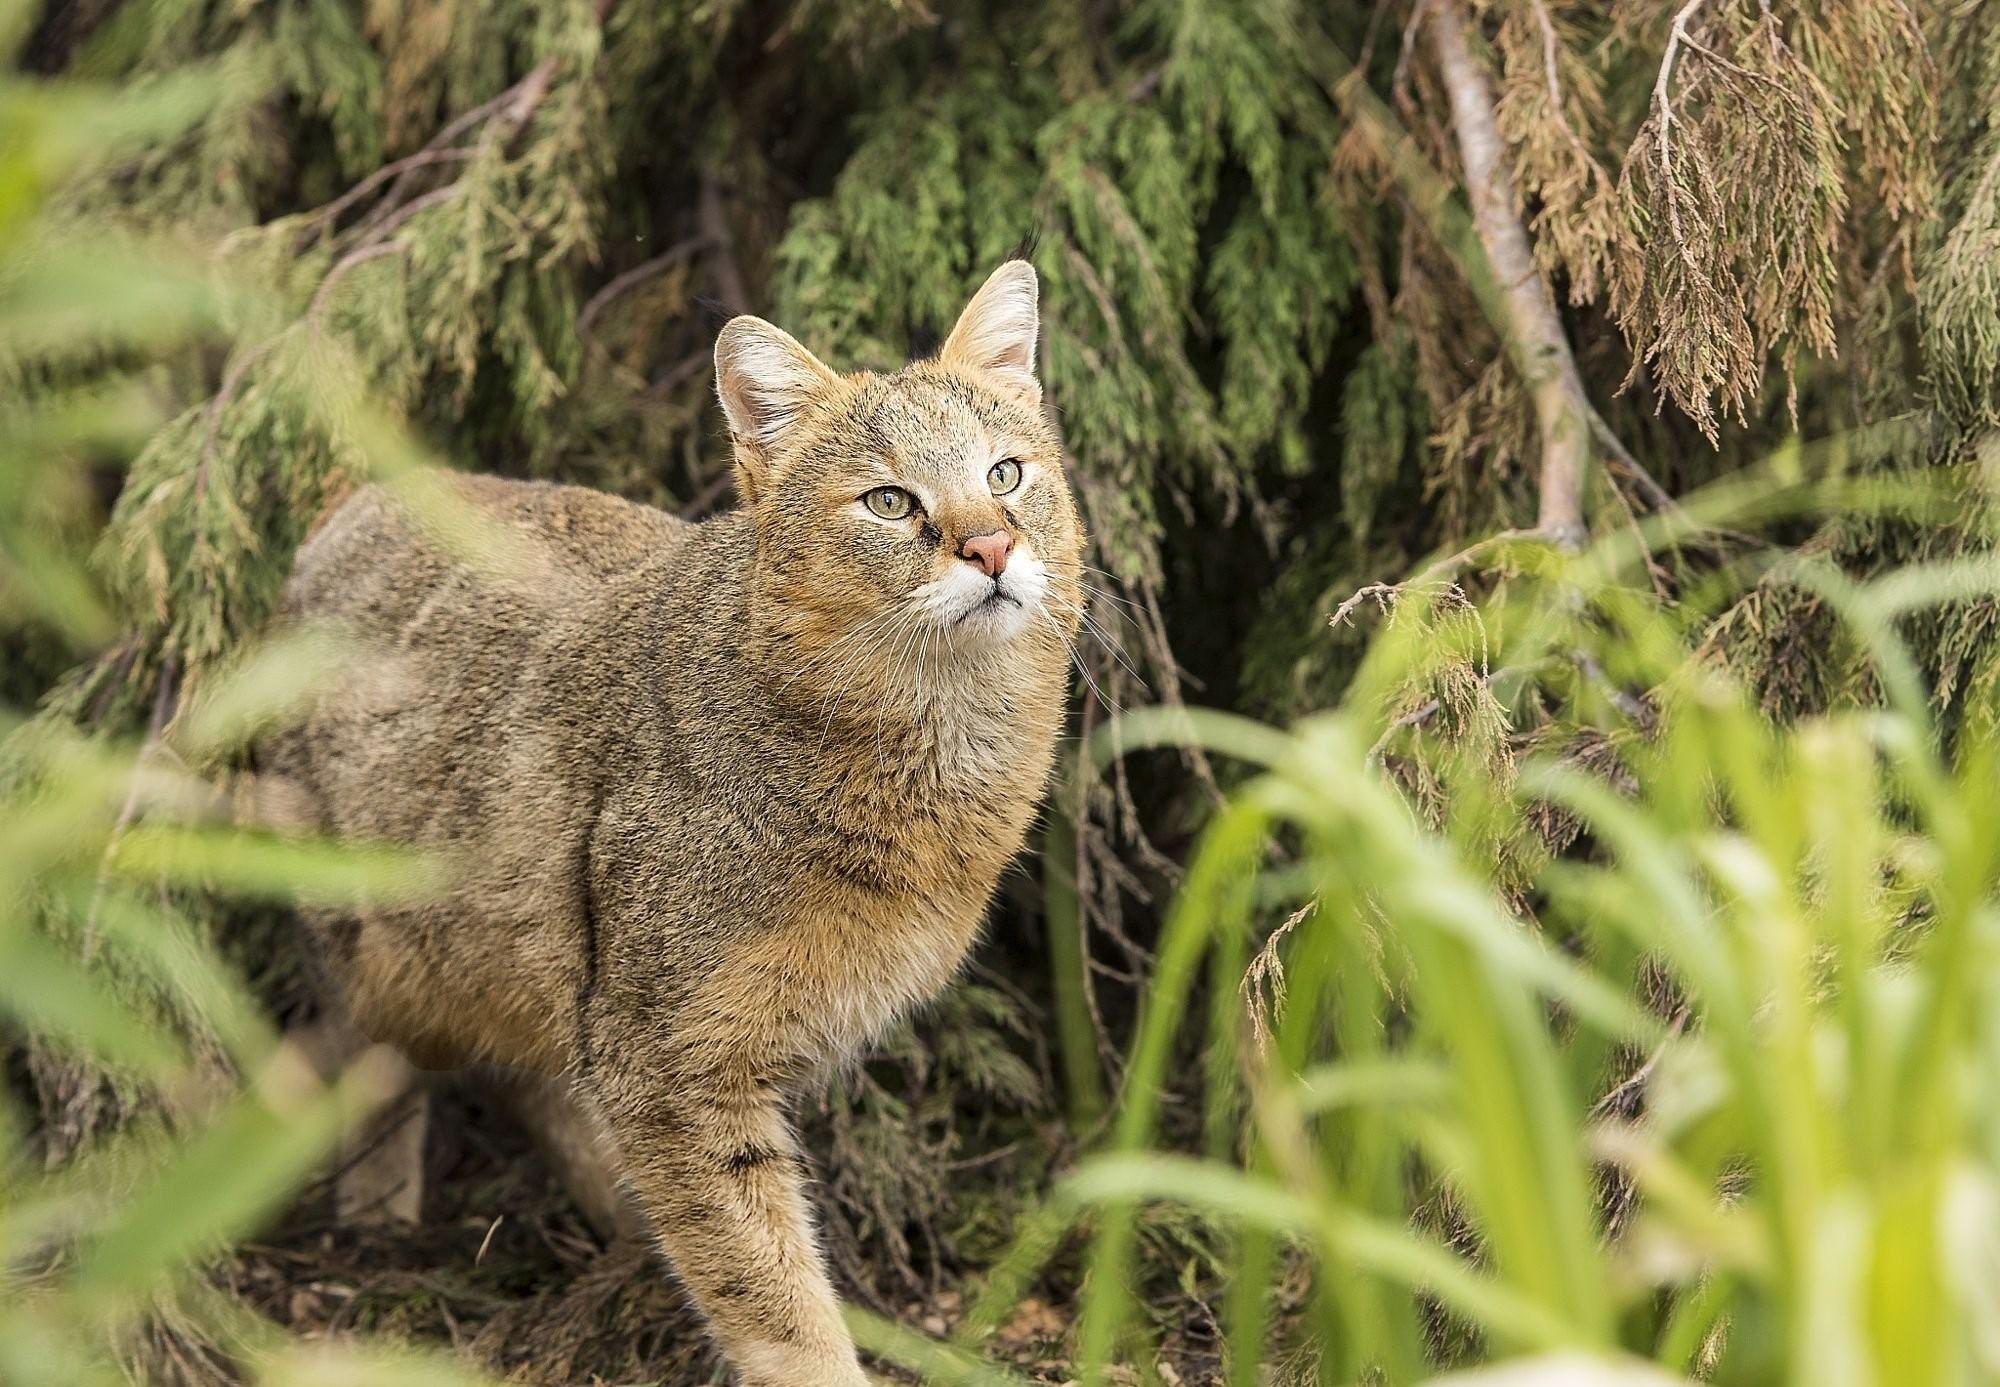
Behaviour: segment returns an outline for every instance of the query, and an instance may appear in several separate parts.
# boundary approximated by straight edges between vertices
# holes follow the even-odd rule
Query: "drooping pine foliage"
[[[400,428],[449,465],[595,484],[695,515],[729,503],[707,351],[723,316],[759,311],[841,367],[889,366],[932,341],[992,263],[1024,246],[1044,281],[1043,377],[1061,418],[1100,573],[1076,722],[1087,733],[1122,705],[1207,701],[1281,717],[1328,704],[1352,675],[1371,607],[1328,622],[1350,593],[1534,520],[1541,445],[1527,391],[1464,255],[1460,149],[1444,81],[1412,3],[1128,0],[1104,6],[706,0],[51,0],[25,29],[22,64],[40,73],[142,89],[204,64],[222,93],[188,128],[61,186],[58,223],[173,246],[224,306],[203,347],[152,350],[70,336],[7,361],[0,381],[16,401],[80,389],[138,392],[167,415],[128,466],[83,452],[66,491],[35,498],[42,533],[94,539],[102,621],[67,624],[11,585],[0,592],[1,693],[51,719],[162,742],[261,630],[298,540],[343,490],[382,468],[416,465]],[[1474,32],[1524,226],[1601,426],[1586,518],[1601,531],[1675,514],[1674,500],[1718,479],[1781,495],[1799,468],[1885,484],[1991,468],[2000,399],[2000,13],[1976,0],[1453,0]],[[1081,1006],[1085,1044],[1115,1073],[1179,851],[1214,796],[1211,770],[1158,757],[1059,801],[1081,825],[1062,871],[1009,884],[992,969],[828,1099],[835,1240],[845,1277],[883,1303],[928,1291],[999,1246],[1009,1202],[1061,1149],[1036,1135],[1051,1098],[1036,1008]],[[1990,519],[1975,487],[1945,513],[1874,508],[1776,515],[1755,536],[1692,525],[1648,580],[1703,613],[1690,644],[1729,667],[1774,718],[1879,695],[1865,653],[1841,637],[1811,567],[1861,576],[1902,561],[1985,552]],[[1548,708],[1588,673],[1492,669],[1452,585],[1500,589],[1525,575],[1508,547],[1446,561],[1411,611],[1447,610],[1421,676],[1396,689],[1381,761],[1432,815],[1446,812],[1429,769],[1396,740],[1442,720],[1504,773],[1522,747],[1568,736]],[[1909,619],[1947,727],[2000,717],[1994,601],[1980,596]],[[68,1158],[148,1106],[130,1077],[40,1045],[25,1060],[51,1158]],[[309,1006],[281,917],[203,905],[196,913],[281,1013]],[[1046,980],[1045,915],[1084,932],[1079,995]],[[1161,1265],[1203,1266],[1197,1230],[1160,1228]],[[1703,585],[1725,570],[1752,578],[1709,610]],[[935,1172],[979,1161],[980,1199]],[[667,1361],[636,1350],[601,1371],[634,1374]],[[1495,850],[1536,860],[1551,844],[1509,840]]]

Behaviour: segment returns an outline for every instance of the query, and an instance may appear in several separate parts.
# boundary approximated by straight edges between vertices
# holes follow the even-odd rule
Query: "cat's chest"
[[[761,1071],[802,1074],[865,1048],[899,1018],[937,994],[956,974],[976,940],[998,875],[1021,845],[1047,765],[1006,748],[1004,761],[986,761],[992,750],[975,744],[961,753],[970,759],[895,764],[850,772],[851,781],[823,780],[805,800],[701,796],[736,829],[720,838],[693,832],[680,864],[720,878],[746,872],[742,893],[719,892],[754,913],[696,988],[709,999],[698,1009],[730,1019],[742,1063]]]
[[[915,900],[851,889],[830,891],[808,905],[794,923],[794,939],[807,944],[810,958],[795,977],[805,984],[812,1003],[802,1009],[801,1020],[809,1049],[826,1059],[838,1059],[868,1046],[896,1021],[940,992],[955,976],[975,942],[983,918],[986,892],[946,891]]]
[[[842,787],[822,803],[823,816],[814,850],[802,867],[825,887],[853,893],[857,900],[880,908],[886,919],[904,915],[930,920],[941,896],[983,903],[1002,870],[1022,846],[1046,772],[1046,762],[1014,761],[953,771],[948,767],[926,766],[899,773],[876,773]]]

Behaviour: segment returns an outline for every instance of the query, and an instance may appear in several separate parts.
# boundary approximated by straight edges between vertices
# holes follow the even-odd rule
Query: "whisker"
[[[893,609],[877,614],[860,623],[824,649],[802,662],[784,676],[783,682],[788,684],[816,671],[837,655],[851,642],[867,633],[879,623],[898,616],[899,612]]]
[[[1103,586],[1089,581],[1078,576],[1073,576],[1072,580],[1082,590],[1096,598],[1127,608],[1136,613],[1143,613],[1144,608],[1133,600],[1119,596]]]
[[[1086,610],[1073,604],[1063,603],[1061,609],[1076,615],[1083,627],[1127,673],[1143,688],[1150,692],[1149,685],[1123,650],[1121,642],[1115,640],[1094,621]]]
[[[892,618],[887,626],[877,630],[867,642],[849,653],[833,673],[831,681],[834,686],[825,701],[828,705],[817,747],[823,748],[831,726],[847,696],[855,688],[848,678],[868,659],[886,649],[901,636],[906,625],[915,623],[917,613],[907,608],[898,608],[882,614],[880,618]]]
[[[1119,705],[1106,696],[1077,650],[1054,617],[1044,608],[1037,608],[1037,615],[1048,624],[1051,631],[1064,648],[1088,687],[1100,703],[1116,714],[1123,711]]]
[[[1098,642],[1141,688],[1151,692],[1147,682],[1123,649],[1122,642],[1113,639],[1086,613],[1079,612],[1079,617],[1085,630]]]
[[[1081,571],[1094,573],[1122,584],[1126,581],[1119,575],[1108,570],[1076,560],[1074,565]]]
[[[1144,614],[1144,608],[1135,602],[1118,596],[1096,585],[1078,580],[1078,586],[1094,600],[1107,602],[1127,610],[1136,616]]]
[[[862,652],[858,652],[855,660],[842,667],[841,682],[828,699],[815,754],[824,747],[833,723],[837,719],[850,694],[859,686],[847,680],[847,674],[857,669],[860,661],[882,650],[901,632],[899,626],[890,631],[883,639]]]
[[[846,691],[843,681],[863,661],[893,638],[900,628],[900,620],[892,620],[888,625],[877,629],[861,645],[844,653],[829,682],[835,685],[835,693],[842,693]],[[905,614],[898,612],[884,614],[892,618],[901,618]]]
[[[902,665],[907,658],[927,636],[931,623],[913,620],[910,624],[908,635],[898,646],[892,665]],[[922,707],[922,694],[921,667],[920,662],[913,672],[913,702],[920,712]],[[882,735],[884,723],[891,702],[885,698],[879,702],[876,723],[876,733],[878,741]]]

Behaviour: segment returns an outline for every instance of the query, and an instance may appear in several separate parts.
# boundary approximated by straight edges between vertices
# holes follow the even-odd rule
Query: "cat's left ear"
[[[1038,407],[1042,394],[1034,372],[1038,334],[1038,280],[1034,269],[1024,260],[1012,260],[995,270],[966,307],[940,352],[939,359],[946,365],[983,373],[1005,392]]]
[[[715,351],[715,387],[735,444],[737,489],[745,502],[754,504],[770,486],[774,459],[794,427],[815,405],[840,390],[841,380],[793,337],[764,320],[746,315],[733,318],[718,336]]]

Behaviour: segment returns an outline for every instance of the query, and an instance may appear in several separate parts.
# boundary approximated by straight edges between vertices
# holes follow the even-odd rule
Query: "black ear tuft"
[[[909,359],[915,361],[935,358],[942,346],[945,334],[934,323],[923,322],[912,325],[909,332]],[[1039,245],[1041,230],[1038,223],[1031,223],[1012,249],[998,263],[1003,264],[1019,260],[1032,264]]]
[[[692,301],[701,316],[703,331],[711,338],[737,314],[719,300],[705,295],[693,295]]]

